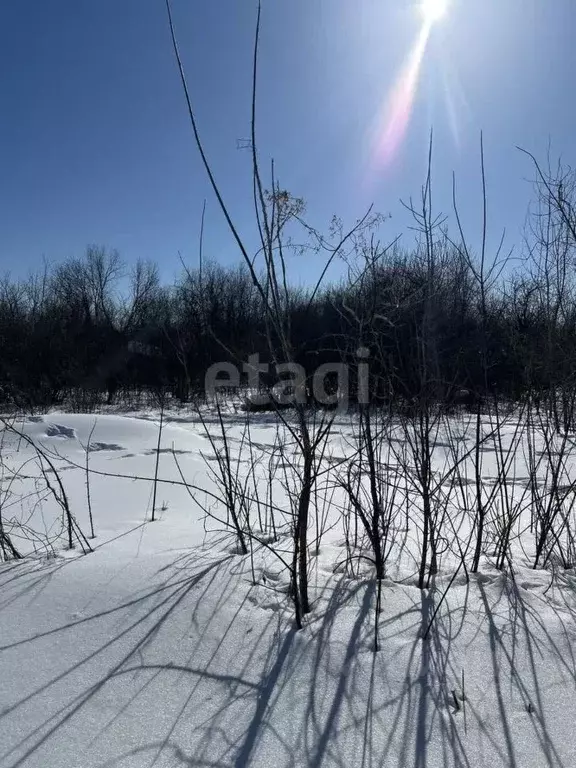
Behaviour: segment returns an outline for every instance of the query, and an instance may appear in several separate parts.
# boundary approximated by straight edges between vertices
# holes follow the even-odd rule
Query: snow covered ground
[[[89,438],[90,499],[96,535],[90,555],[67,551],[61,511],[50,494],[38,498],[41,474],[31,445],[14,434],[4,434],[2,513],[26,559],[0,564],[0,765],[69,768],[155,766],[363,767],[509,766],[529,768],[576,765],[576,742],[573,725],[576,708],[576,572],[530,569],[531,543],[524,539],[512,570],[498,571],[487,557],[477,575],[456,574],[448,551],[429,590],[415,587],[416,560],[409,544],[390,565],[384,584],[379,653],[374,653],[375,584],[366,568],[353,578],[347,570],[338,494],[330,496],[311,579],[313,608],[300,632],[295,631],[286,570],[271,550],[257,546],[252,557],[238,555],[233,538],[195,502],[224,519],[211,494],[216,493],[213,446],[196,417],[169,413],[163,432],[158,477],[175,482],[158,484],[155,522],[151,522],[152,481],[155,472],[158,414],[108,415],[94,416],[54,413],[18,422],[15,426],[49,453],[63,481],[71,509],[85,534],[89,532],[85,461]],[[249,438],[258,453],[256,481],[263,497],[272,485],[275,505],[288,511],[289,497],[281,475],[269,462],[279,438],[276,419],[254,417]],[[248,472],[248,448],[241,419],[229,417],[229,436],[239,470]],[[349,451],[354,429],[343,419],[330,439],[329,455],[336,465]],[[9,522],[15,518],[43,536],[44,545]],[[484,471],[487,485],[497,472],[488,455]],[[279,515],[279,549],[283,548],[287,529]],[[421,639],[437,609],[427,640]],[[54,545],[58,557],[45,557]],[[192,490],[179,483],[183,474]]]

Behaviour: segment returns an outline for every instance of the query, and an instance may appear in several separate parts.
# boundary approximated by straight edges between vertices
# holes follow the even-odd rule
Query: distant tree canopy
[[[560,238],[562,252],[533,249],[521,269],[488,281],[479,280],[478,264],[461,248],[440,237],[431,254],[418,250],[366,251],[366,244],[358,243],[348,266],[348,279],[314,292],[286,286],[283,310],[288,316],[294,358],[311,374],[322,363],[347,362],[353,372],[360,346],[370,351],[370,391],[373,399],[408,402],[422,393],[422,376],[425,369],[427,394],[445,401],[464,388],[482,397],[493,396],[514,400],[532,391],[555,391],[573,380],[576,369],[576,300],[573,247]],[[268,363],[275,341],[270,335],[262,299],[247,269],[206,263],[202,270],[186,269],[173,285],[162,285],[155,264],[140,262],[128,268],[116,252],[91,245],[82,259],[73,259],[20,282],[6,276],[0,283],[0,384],[2,400],[22,408],[51,406],[64,402],[80,410],[161,389],[184,402],[203,392],[205,371],[212,363],[224,361],[241,364],[257,352]]]

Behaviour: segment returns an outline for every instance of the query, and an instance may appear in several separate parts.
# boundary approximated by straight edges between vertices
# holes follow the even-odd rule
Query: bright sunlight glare
[[[388,166],[395,158],[407,132],[413,109],[428,42],[432,32],[433,25],[441,20],[449,10],[450,0],[420,0],[419,6],[423,21],[418,37],[408,54],[403,66],[396,79],[379,119],[379,126],[376,131],[374,153],[377,167]]]
[[[438,21],[445,16],[448,10],[449,0],[424,0],[421,4],[421,11],[424,17],[426,23],[431,24]]]

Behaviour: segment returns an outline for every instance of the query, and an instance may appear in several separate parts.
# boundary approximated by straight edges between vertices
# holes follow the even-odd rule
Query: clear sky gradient
[[[383,110],[423,23],[415,3],[408,0],[264,0],[258,118],[260,158],[274,157],[281,185],[307,200],[311,223],[325,228],[334,212],[351,224],[373,201],[377,210],[393,216],[384,231],[392,238],[403,231],[406,245],[413,241],[399,199],[418,194],[425,176],[428,134],[433,126],[435,199],[438,210],[451,214],[451,173],[456,172],[463,217],[473,242],[478,242],[480,222],[479,132],[484,131],[491,227],[494,241],[506,226],[509,244],[521,244],[521,232],[531,192],[532,168],[514,146],[521,145],[545,160],[550,141],[553,155],[576,163],[576,100],[574,93],[576,10],[575,0],[453,0],[448,15],[432,29],[406,134],[392,160],[383,166],[374,155],[373,142]],[[0,5],[0,270],[20,275],[39,266],[43,256],[53,262],[82,253],[90,242],[118,249],[128,261],[141,257],[158,261],[167,280],[179,270],[178,253],[194,264],[203,198],[207,198],[206,256],[227,265],[240,259],[217,208],[195,149],[170,42],[164,0],[1,0]],[[256,0],[173,0],[174,17],[187,75],[209,157],[241,230],[252,236],[250,155],[237,149],[236,140],[249,135],[251,59],[256,11]],[[313,278],[318,265],[305,258],[293,266],[302,282]]]

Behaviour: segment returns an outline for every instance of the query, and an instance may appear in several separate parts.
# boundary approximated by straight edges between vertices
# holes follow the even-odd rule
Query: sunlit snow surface
[[[152,482],[130,478],[154,476],[159,414],[141,417],[98,416],[89,457],[91,501],[96,532],[93,554],[66,551],[64,537],[58,544],[59,557],[46,560],[41,551],[20,563],[0,564],[0,765],[69,768],[159,766],[360,767],[449,766],[538,768],[576,765],[572,712],[576,711],[575,612],[576,573],[530,570],[527,552],[519,548],[514,576],[498,572],[488,558],[469,583],[458,573],[425,643],[421,638],[455,570],[448,554],[432,589],[423,592],[415,587],[417,532],[410,536],[384,584],[379,653],[373,654],[374,584],[368,577],[348,578],[343,567],[345,556],[336,495],[332,500],[318,557],[313,558],[313,609],[302,632],[294,632],[286,569],[266,548],[257,549],[253,559],[235,554],[233,539],[203,513],[183,485],[159,485],[156,522],[150,523]],[[88,527],[84,449],[96,417],[53,413],[15,425],[54,456],[73,511],[86,534]],[[160,479],[179,481],[183,472],[200,504],[210,505],[200,489],[214,492],[213,447],[196,417],[172,413],[164,427],[159,467]],[[270,479],[269,458],[277,439],[275,419],[254,417],[250,440],[262,454],[259,471],[263,494]],[[19,514],[50,539],[61,532],[60,514],[49,498],[40,509],[7,507],[3,519]],[[30,445],[7,435],[1,452],[7,465],[18,466],[27,460],[19,492],[31,487],[38,472]],[[349,452],[354,427],[343,417],[329,443],[334,465]],[[249,463],[240,415],[226,417],[241,472]],[[278,475],[274,503],[288,511],[290,504]],[[487,451],[483,471],[487,484],[497,475],[493,456]],[[280,544],[287,550],[290,539],[282,528]],[[31,543],[19,538],[18,545],[30,551]]]

